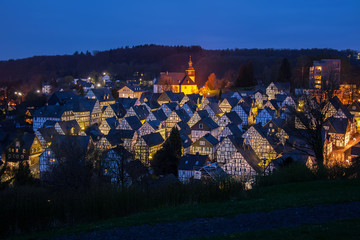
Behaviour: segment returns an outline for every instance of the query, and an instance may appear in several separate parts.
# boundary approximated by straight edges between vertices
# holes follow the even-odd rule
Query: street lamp
[[[261,159],[263,162],[263,174],[265,178],[265,172],[266,166],[267,158],[263,158]]]

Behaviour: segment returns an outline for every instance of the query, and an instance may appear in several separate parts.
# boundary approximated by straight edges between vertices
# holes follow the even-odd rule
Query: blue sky
[[[82,51],[105,50],[119,47],[151,43],[169,45],[199,45],[208,49],[247,48],[318,48],[353,49],[360,50],[360,0],[304,0],[300,1],[260,0],[217,0],[191,0],[174,1],[166,0],[138,1],[104,0],[100,1],[64,0],[60,1],[46,0],[0,0],[0,60],[21,58],[39,55],[72,54],[77,50]]]

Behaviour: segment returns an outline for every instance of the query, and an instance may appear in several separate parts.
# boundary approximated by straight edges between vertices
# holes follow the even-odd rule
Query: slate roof
[[[181,120],[181,121],[188,122],[190,119],[189,115],[187,113],[184,109],[177,109],[179,110],[175,110],[176,114],[178,115]]]
[[[204,109],[209,108],[213,111],[215,115],[219,115],[219,114],[223,113],[223,112],[217,103],[210,103],[206,106],[204,107],[206,108]]]
[[[61,118],[62,114],[64,113],[66,109],[64,106],[54,105],[47,105],[49,106],[44,106],[40,108],[36,109],[33,116],[36,117],[46,117]]]
[[[133,106],[134,106],[137,100],[138,99],[128,98],[118,98],[116,101],[116,103],[118,103],[122,105],[124,109],[128,110],[129,109]]]
[[[105,120],[110,127],[111,128],[116,128],[119,124],[119,123],[115,116],[114,117],[108,118],[105,119]]]
[[[118,118],[120,118],[124,117],[126,113],[126,109],[119,103],[114,103],[116,104],[112,104],[107,107],[111,107],[114,112]]]
[[[250,145],[244,145],[244,139],[238,136],[233,136],[231,135],[227,137],[229,138],[229,139],[233,144],[236,148],[237,150],[244,158],[248,163],[255,171],[259,173],[263,171],[263,170],[259,165],[259,164],[261,161],[261,160],[254,151],[251,147]]]
[[[138,117],[136,116],[128,116],[130,117],[126,117],[125,119],[128,123],[132,129],[133,130],[138,130],[142,125],[142,124]]]
[[[180,132],[181,141],[182,145],[183,148],[187,148],[191,147],[192,143],[193,143],[189,136],[188,135],[184,130],[180,130],[179,132]]]
[[[206,155],[199,155],[187,154],[183,156],[182,156],[179,163],[178,168],[178,170],[198,170],[207,164],[208,158],[208,156]]]
[[[167,118],[163,110],[161,109],[157,109],[159,110],[152,111],[153,114],[158,121],[165,121]]]
[[[201,123],[205,125],[211,130],[218,128],[219,126],[216,122],[215,123],[211,117],[208,117],[204,118],[200,120],[190,128],[193,130],[199,130],[199,124],[201,124]]]
[[[231,123],[238,125],[242,124],[243,121],[242,120],[236,112],[232,111],[231,112],[225,113],[226,117],[230,120]]]
[[[93,89],[89,90],[93,92],[97,100],[101,101],[99,102],[106,101],[115,101],[115,100],[112,95],[109,89],[107,88],[95,88]]]
[[[331,125],[329,132],[332,133],[345,134],[349,126],[349,122],[348,119],[338,118],[331,117],[327,119]]]
[[[111,129],[109,132],[108,136],[112,135],[110,136],[112,137],[122,139],[132,139],[134,137],[135,131],[133,130],[127,130],[115,129]]]
[[[176,125],[180,128],[179,130],[184,132],[186,135],[190,135],[191,133],[191,129],[188,124],[182,121],[178,122]]]
[[[174,85],[179,85],[180,82],[184,79],[186,74],[183,72],[161,72],[159,77],[156,79],[154,84],[165,85],[169,84]]]
[[[214,146],[216,146],[219,142],[216,138],[209,133],[208,133],[201,138],[203,138],[208,141],[208,142]],[[201,139],[200,137],[199,141]]]
[[[145,106],[141,105],[136,105],[132,107],[135,112],[137,116],[140,120],[145,120],[149,114],[149,112],[147,108]]]
[[[55,129],[55,127],[49,127],[45,128],[40,128],[36,130],[41,134],[41,135],[44,139],[46,143],[50,143],[52,140],[53,136],[58,135],[58,133]]]
[[[54,104],[59,103],[61,105],[65,104],[66,102],[71,100],[77,96],[73,91],[57,91],[52,94],[53,95],[49,98],[48,103],[50,105],[56,105]]]
[[[226,127],[229,129],[232,134],[232,135],[237,136],[241,136],[242,134],[242,132],[239,128],[238,126],[233,123],[229,123]]]
[[[73,127],[74,131],[74,134],[77,135],[80,133],[81,129],[77,121],[76,120],[73,120],[69,121],[61,121],[57,122],[57,123],[65,134],[71,134],[71,132],[70,132]]]
[[[164,140],[160,133],[156,132],[157,133],[152,133],[145,135],[142,136],[142,137],[147,145],[147,146],[151,147],[159,145],[163,143],[164,141]]]
[[[198,106],[191,101],[188,101],[183,105],[183,108],[185,104],[186,105],[190,108],[193,113],[196,111],[197,107]]]
[[[116,134],[107,134],[109,135],[105,136],[107,140],[108,140],[112,147],[113,146],[118,146],[123,143],[123,140]]]
[[[158,130],[160,126],[161,122],[158,120],[154,120],[150,121],[147,121],[147,122],[153,129]]]

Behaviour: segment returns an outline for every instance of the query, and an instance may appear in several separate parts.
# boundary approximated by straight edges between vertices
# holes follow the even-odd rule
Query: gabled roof
[[[48,103],[50,104],[48,105],[53,105],[57,103],[59,103],[61,105],[65,104],[66,102],[71,100],[77,96],[73,91],[57,91],[52,94],[52,95],[49,99]]]
[[[200,110],[196,112],[199,116],[201,119],[208,117],[209,117],[209,115],[207,111],[205,110]]]
[[[186,95],[190,100],[191,101],[195,104],[197,104],[198,99],[202,100],[202,96],[201,96],[198,94],[188,94]]]
[[[187,101],[183,106],[182,109],[186,104],[194,114],[195,110],[196,112],[197,107],[198,106],[191,101]]]
[[[41,136],[44,138],[45,142],[50,143],[52,140],[53,136],[58,135],[58,133],[55,128],[56,127],[49,127],[45,128],[40,128],[36,130],[41,134]]]
[[[219,115],[219,114],[223,113],[223,112],[217,103],[214,103],[210,102],[209,104],[205,106],[205,108],[209,108],[213,111],[215,115]]]
[[[180,130],[179,132],[180,132],[181,141],[182,145],[183,148],[187,148],[191,147],[192,143],[193,143],[191,139],[190,139],[188,135],[184,130]]]
[[[137,116],[140,120],[142,120],[146,119],[149,114],[149,112],[147,108],[145,106],[141,105],[136,105],[132,107],[132,108],[135,112]]]
[[[202,137],[204,139],[214,146],[218,144],[219,142],[216,138],[209,133],[208,133]],[[200,137],[199,141],[201,139]]]
[[[330,129],[329,130],[330,133],[346,134],[347,130],[349,126],[349,122],[348,119],[338,118],[331,117],[327,119],[331,125]]]
[[[187,155],[182,156],[179,163],[178,168],[178,170],[198,170],[207,164],[208,158],[208,156],[206,155],[201,155],[185,154]]]
[[[181,81],[179,85],[196,85],[196,84],[187,74]]]
[[[179,131],[183,131],[186,135],[190,135],[191,133],[191,129],[188,124],[182,121],[181,121],[176,124],[180,129],[179,130]]]
[[[242,124],[243,121],[242,120],[236,112],[232,111],[231,112],[225,113],[226,117],[230,120],[230,122],[236,125],[238,125]]]
[[[138,99],[130,98],[118,98],[116,102],[121,104],[122,105],[124,109],[128,110],[129,109],[133,106],[134,106],[137,100]]]
[[[151,147],[159,145],[163,143],[164,141],[164,140],[160,133],[156,132],[155,133],[151,133],[146,135],[143,135],[142,137],[147,145],[147,146]]]
[[[123,140],[116,135],[118,134],[114,134],[114,131],[113,134],[109,134],[106,136],[105,137],[109,142],[112,146],[118,146],[123,143]]]
[[[290,83],[288,82],[274,82],[274,84],[279,90],[284,91],[289,91],[290,89]]]
[[[109,136],[120,139],[132,139],[134,136],[135,130],[129,130],[115,129],[111,129],[108,134],[108,136]]]
[[[161,72],[159,77],[156,80],[154,84],[165,85],[170,85],[168,84],[175,85],[179,85],[179,84],[185,77],[185,73],[183,72]]]
[[[163,110],[161,109],[157,109],[159,110],[152,111],[153,114],[158,121],[165,121],[167,118]]]
[[[226,127],[229,129],[232,134],[232,135],[236,136],[240,136],[241,138],[242,133],[240,129],[233,123],[229,123]]]
[[[77,121],[75,120],[71,120],[69,121],[61,121],[57,122],[57,123],[65,134],[73,134],[78,135],[80,133],[81,129]],[[71,129],[73,129],[73,133],[71,133]]]
[[[140,97],[139,99],[140,103],[148,102],[150,101],[153,94],[152,92],[148,91],[144,92],[143,92]]]
[[[178,103],[174,102],[168,102],[170,103],[166,103],[162,104],[162,106],[166,106],[167,107],[172,111],[173,111],[179,106]]]
[[[110,128],[114,128],[115,129],[119,124],[118,119],[117,121],[116,117],[109,117],[111,118],[106,118],[105,120],[109,126]]]
[[[86,134],[92,138],[94,142],[95,142],[101,139],[104,135],[100,130],[98,126],[96,125],[95,125],[88,127],[86,130]]]
[[[180,108],[181,109],[175,110],[175,111],[177,115],[178,115],[181,120],[181,121],[188,122],[190,119],[189,115],[187,113],[184,109]]]
[[[64,106],[54,105],[47,105],[49,106],[44,106],[38,109],[36,109],[33,116],[36,117],[46,117],[61,118],[62,114],[66,111],[66,108]]]
[[[199,129],[199,124],[203,124],[209,128],[209,130],[212,130],[218,128],[219,126],[216,122],[215,123],[211,117],[207,117],[202,119],[201,119],[195,124],[191,127],[192,130]],[[206,128],[203,127],[204,131]]]
[[[128,123],[132,129],[133,130],[138,130],[142,125],[142,124],[138,117],[136,116],[128,116],[130,117],[126,117],[125,119]]]
[[[237,98],[233,97],[227,97],[229,98],[224,98],[224,100],[222,102],[226,99],[228,103],[229,103],[231,107],[234,107],[239,101]]]
[[[114,103],[116,104],[112,104],[107,107],[111,107],[111,108],[114,112],[118,118],[120,118],[124,117],[126,113],[126,109],[119,103]]]
[[[156,130],[159,129],[161,122],[158,120],[154,120],[150,121],[147,121],[147,122],[152,128]]]
[[[125,87],[127,87],[134,92],[143,92],[144,91],[141,87],[132,85],[128,85]]]
[[[93,92],[97,100],[101,101],[99,102],[106,101],[115,101],[115,100],[112,95],[109,89],[107,88],[95,88],[93,89],[89,90]]]

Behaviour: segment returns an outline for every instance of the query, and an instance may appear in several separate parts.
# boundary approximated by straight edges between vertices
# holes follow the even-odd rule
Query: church
[[[155,93],[161,93],[165,91],[171,91],[177,93],[181,92],[185,94],[191,94],[198,93],[198,87],[195,80],[195,70],[193,66],[192,67],[191,55],[188,63],[190,65],[189,66],[187,70],[186,69],[184,73],[182,72],[161,72],[159,77],[154,80],[153,91]]]

